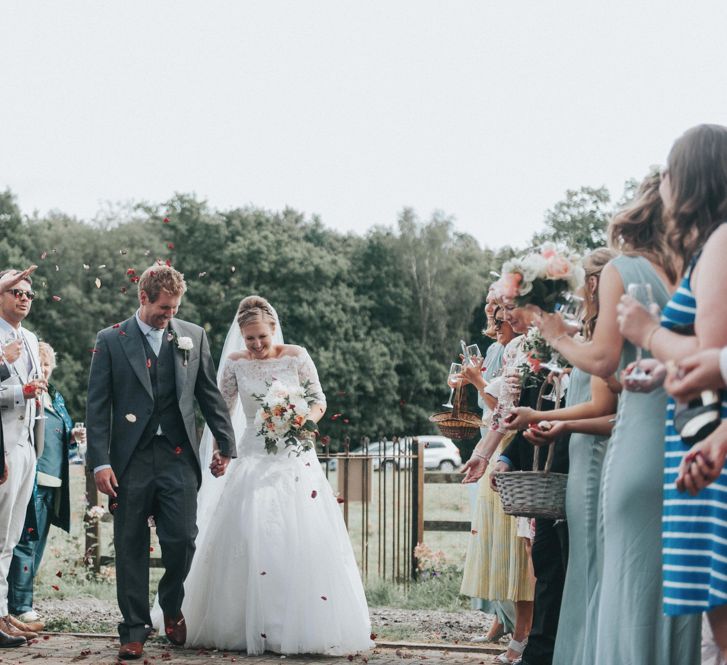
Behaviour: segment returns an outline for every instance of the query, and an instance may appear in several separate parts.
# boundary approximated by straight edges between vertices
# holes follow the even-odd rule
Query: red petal
[[[170,259],[167,259],[165,262],[165,264],[169,267],[173,266],[172,265],[172,263]]]
[[[121,324],[119,323],[117,323],[113,325],[112,328],[117,329],[119,328]]]
[[[175,247],[174,243],[170,242],[167,244],[167,248],[170,250],[174,250]]]
[[[58,591],[59,591],[60,587],[56,585],[51,585],[53,590]]]
[[[154,551],[154,547],[152,546],[150,546],[149,549],[150,553]]]
[[[57,302],[61,301],[61,297],[53,294],[52,299]]]
[[[323,601],[327,601],[327,597],[322,595],[323,596],[320,596]]]
[[[60,570],[55,573],[55,575],[56,577],[61,578],[63,574]]]
[[[311,493],[311,498],[313,498],[313,499],[317,497],[317,490],[313,490]]]
[[[339,496],[338,498],[337,496],[337,501],[339,504],[343,504],[345,501],[345,499],[344,498]]]
[[[29,570],[27,565],[25,566],[24,567],[24,572],[27,572]]]
[[[471,532],[472,535],[477,535],[478,533],[479,532],[475,529],[472,529]]]
[[[149,368],[150,368],[152,363],[150,358],[147,358],[146,363],[146,367]]]
[[[373,641],[377,638],[377,634],[372,632],[370,635],[370,639]]]
[[[166,216],[163,220],[163,223],[167,224],[170,223],[170,219],[167,217]]]
[[[180,455],[182,452],[182,448],[179,446],[178,445],[175,449],[175,454]]]

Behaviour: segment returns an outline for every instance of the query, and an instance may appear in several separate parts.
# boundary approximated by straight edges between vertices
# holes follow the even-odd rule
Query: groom
[[[93,353],[89,381],[87,407],[88,465],[94,469],[96,488],[109,496],[114,519],[114,539],[116,556],[117,598],[124,621],[119,625],[121,659],[140,659],[151,625],[149,606],[149,567],[150,533],[147,519],[153,515],[165,570],[158,589],[167,638],[174,644],[184,644],[187,632],[181,609],[184,592],[183,587],[195,551],[197,491],[202,478],[193,402],[195,398],[218,444],[210,469],[215,476],[222,475],[235,451],[234,434],[228,412],[216,384],[215,368],[203,328],[174,318],[187,287],[182,274],[167,265],[154,265],[143,272],[138,284],[139,310],[130,318],[98,333]]]

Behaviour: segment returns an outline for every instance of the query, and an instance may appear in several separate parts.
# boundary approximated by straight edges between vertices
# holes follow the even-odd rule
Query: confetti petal
[[[61,297],[53,294],[52,299],[57,302],[61,301]]]
[[[163,220],[164,225],[165,224],[169,224],[170,223],[170,219],[167,217],[166,216]]]
[[[134,414],[130,413],[125,415],[125,417],[127,421],[132,423],[136,422],[137,418]]]
[[[170,250],[174,250],[175,248],[175,247],[174,243],[170,242],[168,243],[167,244],[167,248]]]
[[[182,452],[182,448],[179,446],[177,446],[174,451],[176,455],[180,455]]]
[[[55,573],[55,577],[62,578],[63,573],[60,570]]]
[[[322,596],[319,597],[324,601],[327,601],[327,596],[322,595]]]
[[[97,289],[101,287],[101,282],[100,278],[97,277],[94,282]]]
[[[313,490],[311,493],[311,498],[316,498],[318,493],[317,494],[317,490]]]
[[[56,591],[59,591],[60,589],[61,588],[57,585],[51,585],[52,589]]]

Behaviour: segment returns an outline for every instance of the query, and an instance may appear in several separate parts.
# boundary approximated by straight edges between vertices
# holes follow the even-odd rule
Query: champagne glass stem
[[[448,399],[447,403],[443,404],[443,406],[449,408],[453,408],[454,404],[453,406],[452,400],[454,393],[454,388],[450,388],[450,395]]]

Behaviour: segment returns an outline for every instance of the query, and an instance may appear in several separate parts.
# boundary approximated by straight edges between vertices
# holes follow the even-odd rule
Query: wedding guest
[[[504,513],[498,496],[485,480],[481,479],[475,486],[477,494],[461,589],[462,594],[490,601],[485,609],[497,617],[484,638],[474,638],[473,642],[484,642],[495,641],[508,632],[513,632],[515,641],[521,642],[529,632],[532,610],[533,584],[529,572],[529,556],[523,539],[518,538],[516,522]],[[493,313],[493,328],[496,332],[496,342],[489,347],[485,361],[486,371],[484,376],[475,367],[463,369],[463,380],[474,385],[483,399],[489,382],[495,381],[501,370],[500,364],[490,359],[490,350],[497,345],[496,352],[503,359],[505,349],[511,348],[506,355],[508,362],[505,368],[511,368],[518,358],[517,345],[509,347],[516,334],[504,318],[504,312],[497,306]],[[483,400],[484,408],[483,416],[488,423],[491,419],[492,411]],[[509,440],[505,436],[499,444],[500,448]],[[489,429],[483,428],[483,438]]]
[[[14,550],[8,581],[9,588],[8,599],[10,613],[34,630],[42,630],[44,626],[33,606],[33,582],[41,563],[51,524],[70,532],[70,494],[68,452],[71,441],[85,442],[85,430],[74,430],[63,396],[49,381],[56,364],[56,356],[52,346],[40,341],[39,354],[44,378],[49,384],[41,399],[45,417],[44,451],[37,461],[36,488],[29,504],[23,536]]]
[[[686,617],[665,617],[662,610],[660,567],[662,476],[660,469],[663,447],[663,416],[667,396],[661,387],[647,394],[625,390],[619,399],[617,419],[606,453],[602,471],[601,515],[604,543],[594,662],[600,665],[696,665],[699,661],[699,622]],[[616,311],[619,300],[631,284],[649,284],[656,304],[663,308],[675,288],[676,276],[673,253],[666,244],[658,175],[651,175],[643,181],[634,200],[614,217],[609,232],[612,245],[623,253],[603,268],[599,288],[600,313],[590,341],[580,341],[570,337],[566,326],[558,315],[544,315],[538,324],[548,342],[574,366],[606,379],[636,359],[636,350],[619,332]]]
[[[494,316],[497,305],[494,286],[490,285],[484,310],[486,315],[486,328],[481,332],[487,337],[495,341],[488,346],[484,358],[474,358],[472,366],[465,366],[465,372],[478,392],[478,405],[482,410],[483,425],[479,429],[483,437],[487,431],[486,422],[496,401],[494,397],[486,393],[485,389],[489,382],[498,375],[501,370],[504,346],[497,341],[498,333]],[[514,630],[515,608],[511,601],[492,601],[472,596],[471,604],[473,609],[477,609],[495,617],[486,634],[473,636],[471,641],[477,643],[497,641],[502,636]],[[469,484],[470,505],[474,522],[477,516],[480,483]]]
[[[547,665],[551,663],[558,625],[558,620],[567,564],[568,544],[567,526],[563,523],[548,519],[535,519],[531,555],[535,581],[533,619],[530,632],[522,651],[522,663],[532,665]],[[533,471],[534,452],[532,444],[525,439],[524,432],[518,431],[499,456],[490,477],[490,481],[494,488],[494,474],[503,471]],[[515,330],[527,330],[533,323],[539,310],[539,302],[533,302],[528,308],[505,305],[506,319]],[[541,374],[523,388],[520,395],[519,404],[532,407],[536,406],[545,376]],[[552,468],[553,472],[568,473],[568,437],[556,441]],[[538,456],[538,469],[543,470],[546,454]],[[550,408],[557,408],[556,402],[546,402]]]
[[[530,443],[544,444],[569,435],[569,472],[566,496],[566,508],[569,548],[567,568],[558,627],[553,657],[553,663],[593,663],[597,617],[600,563],[597,526],[601,472],[608,437],[612,428],[610,420],[616,412],[617,396],[603,379],[574,367],[564,409],[539,411],[528,407],[517,407],[507,426],[515,430],[524,430],[531,424],[537,428],[523,433]],[[598,288],[601,272],[606,264],[617,255],[614,251],[603,248],[591,252],[583,261],[586,276],[583,339],[590,340],[599,314]],[[536,426],[544,421],[548,423],[548,429],[542,432]]]
[[[620,312],[622,333],[633,343],[650,350],[661,361],[679,360],[698,351],[727,345],[727,303],[724,297],[724,285],[727,278],[727,177],[727,127],[716,125],[700,125],[689,130],[675,142],[669,154],[660,190],[670,225],[669,241],[672,248],[683,260],[685,271],[679,287],[663,310],[661,323],[636,301],[624,298]],[[719,649],[727,658],[727,577],[724,573],[727,549],[727,470],[723,468],[715,480],[695,497],[681,492],[675,481],[685,452],[691,465],[699,465],[701,457],[692,453],[675,425],[675,401],[671,400],[666,411],[666,442],[663,460],[664,475],[663,534],[663,581],[664,613],[675,618],[697,618],[699,612],[707,611]],[[718,416],[724,421],[727,416],[727,400],[722,392]]]
[[[15,280],[15,285],[0,294],[0,338],[4,340],[4,354],[19,352],[15,361],[10,364],[10,377],[3,384],[4,390],[0,392],[0,406],[7,462],[10,470],[7,482],[0,486],[0,618],[0,630],[9,636],[30,639],[38,635],[8,613],[8,577],[13,551],[22,534],[27,505],[33,489],[35,474],[36,455],[42,453],[43,431],[40,420],[36,420],[36,403],[45,388],[38,355],[38,341],[34,334],[21,325],[30,312],[33,298],[31,271],[4,271],[0,273],[0,279]]]

